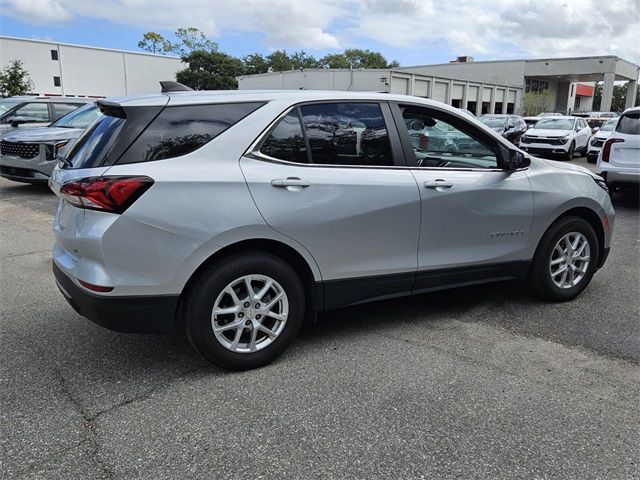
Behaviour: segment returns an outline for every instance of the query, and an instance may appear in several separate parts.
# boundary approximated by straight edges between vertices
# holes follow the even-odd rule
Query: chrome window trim
[[[343,168],[372,169],[401,169],[435,171],[453,171],[486,172],[506,172],[510,173],[529,170],[529,166],[514,170],[506,170],[499,168],[479,168],[429,167],[423,167],[404,165],[377,166],[359,165],[345,165],[302,163],[292,162],[269,156],[261,152],[260,148],[268,136],[281,120],[285,117],[293,110],[303,105],[309,104],[326,103],[341,103],[345,102],[356,103],[376,103],[380,104],[386,102],[383,100],[360,99],[356,100],[326,99],[328,100],[317,100],[297,103],[290,106],[281,113],[272,121],[268,125],[257,137],[244,152],[243,156],[245,157],[267,162],[302,167]],[[438,110],[448,113],[447,111],[434,107]],[[419,104],[413,104],[411,105],[422,106]]]

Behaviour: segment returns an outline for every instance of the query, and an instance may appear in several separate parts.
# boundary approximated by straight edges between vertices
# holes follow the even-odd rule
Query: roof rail
[[[193,89],[185,85],[178,82],[172,81],[160,81],[161,89],[161,93],[165,93],[181,91],[192,91]]]

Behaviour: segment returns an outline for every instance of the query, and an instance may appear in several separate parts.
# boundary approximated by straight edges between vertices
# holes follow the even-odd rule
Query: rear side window
[[[52,104],[54,111],[54,120],[58,120],[67,114],[85,105],[81,103],[70,104],[64,103],[54,103]]]
[[[134,163],[165,159],[184,155],[199,148],[264,104],[262,103],[238,103],[236,104],[218,104],[165,107],[125,107],[102,105],[103,115],[98,118],[77,141],[69,153],[69,158],[72,168],[90,168],[105,165]]]
[[[116,163],[121,164],[142,162],[158,160],[181,156],[192,152],[201,147],[264,104],[262,103],[237,103],[235,104],[220,104],[177,106],[166,107],[134,142]]]
[[[260,150],[264,154],[277,159],[299,163],[308,163],[308,157],[302,130],[298,114],[296,109],[291,112],[282,119],[264,142]]]
[[[366,103],[346,102],[305,105],[300,107],[303,122],[311,153],[312,163],[328,165],[372,166],[387,166],[394,165],[387,131],[380,106],[376,103]]]
[[[621,116],[618,122],[616,129],[617,132],[630,135],[640,135],[640,112],[631,112]]]

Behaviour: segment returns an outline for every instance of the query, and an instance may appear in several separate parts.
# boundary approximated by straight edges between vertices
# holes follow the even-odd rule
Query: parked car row
[[[101,113],[93,103],[76,103],[81,107],[74,110],[52,123],[47,127],[33,128],[25,130],[19,129],[2,137],[0,141],[0,176],[15,181],[30,183],[46,182],[50,176],[56,164],[57,156],[70,148],[74,142],[84,131]]]

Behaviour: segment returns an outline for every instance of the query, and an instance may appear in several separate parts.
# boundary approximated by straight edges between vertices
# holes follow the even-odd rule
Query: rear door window
[[[616,131],[623,134],[634,135],[640,135],[640,112],[629,112],[629,113],[622,115],[618,121]]]
[[[305,105],[300,107],[302,119],[310,150],[312,163],[327,165],[369,166],[394,166],[389,138],[383,115],[379,103],[371,103],[345,102]]]
[[[54,121],[59,119],[71,112],[84,105],[81,103],[53,103],[54,117]]]
[[[260,152],[270,157],[286,161],[298,163],[308,163],[308,156],[297,108],[284,117],[271,132],[262,145]]]

